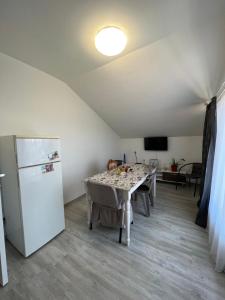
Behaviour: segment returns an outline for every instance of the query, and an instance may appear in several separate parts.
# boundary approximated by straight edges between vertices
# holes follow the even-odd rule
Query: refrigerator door
[[[62,184],[61,167],[61,162],[56,162],[54,163],[32,167],[19,169],[19,176],[21,196],[21,205],[23,224],[25,251],[24,256],[28,256],[37,250],[53,238],[62,231],[65,229],[64,216],[64,210]]]
[[[60,139],[54,138],[56,139],[38,138],[16,138],[16,142],[17,158],[18,168],[21,168],[29,166],[33,166],[50,162],[59,161],[61,160],[60,143]]]

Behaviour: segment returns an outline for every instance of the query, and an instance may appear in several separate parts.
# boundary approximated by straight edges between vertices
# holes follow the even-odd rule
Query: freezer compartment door
[[[59,161],[61,160],[60,141],[59,139],[45,139],[33,138],[35,139],[29,138],[16,138],[16,142],[17,158],[18,168],[26,167],[29,166],[33,166],[50,162]]]
[[[63,192],[62,187],[61,164],[60,162],[56,162],[45,165],[19,169],[19,177],[21,193],[21,205],[23,224],[24,237],[25,251],[24,256],[28,256],[37,250],[65,229],[64,213]]]

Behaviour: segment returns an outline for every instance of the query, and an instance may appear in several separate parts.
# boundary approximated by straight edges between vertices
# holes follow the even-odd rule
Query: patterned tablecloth
[[[141,164],[134,164],[130,165],[130,170],[126,173],[124,172],[118,175],[116,169],[111,171],[107,171],[93,176],[86,179],[86,181],[89,181],[104,184],[109,185],[117,189],[128,190],[128,191],[135,185],[143,178],[147,176],[150,172],[149,166]]]

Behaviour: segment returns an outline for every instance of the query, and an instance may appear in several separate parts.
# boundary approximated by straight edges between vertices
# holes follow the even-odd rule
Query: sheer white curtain
[[[211,190],[211,194],[209,208],[208,220],[209,230],[209,240],[211,249],[211,253],[213,258],[215,262],[215,270],[221,272],[225,271],[225,95],[218,103],[217,108],[217,136],[215,153],[214,162],[212,183]]]

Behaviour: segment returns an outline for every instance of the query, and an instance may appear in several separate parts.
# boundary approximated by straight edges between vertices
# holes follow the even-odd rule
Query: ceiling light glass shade
[[[120,29],[116,27],[106,27],[104,28],[98,32],[95,38],[95,45],[97,50],[104,55],[109,56],[113,56],[117,55],[123,51],[126,46],[127,42],[127,38],[123,31]]]

